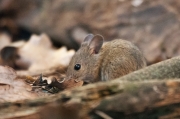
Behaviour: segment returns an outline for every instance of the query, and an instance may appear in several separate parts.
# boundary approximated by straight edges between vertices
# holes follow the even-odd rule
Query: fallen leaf
[[[7,34],[2,32],[1,34],[0,32],[0,51],[3,47],[8,46],[11,42],[11,37]]]
[[[11,45],[9,46],[14,46],[17,48],[17,52],[14,52],[14,50],[10,50],[7,48],[1,49],[5,51],[4,52],[3,55],[11,54],[16,57],[14,58],[10,57],[12,56],[8,56],[9,58],[9,60],[1,58],[4,62],[4,64],[8,65],[7,61],[11,61],[10,63],[17,67],[13,67],[12,65],[9,65],[10,66],[14,68],[18,67],[20,69],[28,69],[28,71],[33,72],[37,72],[41,71],[55,67],[60,66],[64,67],[68,66],[69,63],[71,59],[75,52],[74,50],[67,50],[67,48],[66,47],[62,47],[58,49],[54,48],[49,38],[46,34],[41,34],[40,36],[36,35],[32,35],[30,39],[25,43],[21,41],[21,42]],[[5,57],[6,56],[1,56],[1,57]]]
[[[37,97],[37,95],[33,92],[31,92],[31,86],[27,84],[22,80],[21,79],[17,79],[16,72],[11,68],[7,66],[0,66],[0,102],[12,102],[25,99],[33,99]]]

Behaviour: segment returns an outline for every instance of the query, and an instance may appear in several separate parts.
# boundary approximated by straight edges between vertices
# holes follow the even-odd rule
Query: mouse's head
[[[75,54],[72,58],[68,67],[67,72],[67,78],[65,79],[74,79],[78,81],[79,80],[83,80],[83,81],[88,83],[93,81],[97,76],[98,74],[99,64],[98,62],[99,52],[103,44],[103,37],[100,35],[94,35],[91,34],[87,35],[82,43],[80,48]]]

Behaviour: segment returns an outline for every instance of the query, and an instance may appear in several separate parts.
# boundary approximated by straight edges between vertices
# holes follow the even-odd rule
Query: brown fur
[[[138,48],[135,45],[128,41],[119,39],[114,40],[109,42],[103,43],[102,48],[101,46],[103,39],[103,37],[99,35],[94,36],[91,34],[92,37],[87,36],[79,49],[72,58],[67,71],[67,78],[65,79],[69,79],[82,80],[89,83],[90,82],[105,81],[117,78],[146,66],[146,63],[144,58],[142,54]],[[77,70],[74,69],[75,64],[81,64],[81,69],[77,71]],[[89,37],[88,41],[87,37]]]

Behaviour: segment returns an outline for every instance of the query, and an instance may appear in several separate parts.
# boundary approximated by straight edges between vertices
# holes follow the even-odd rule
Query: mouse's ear
[[[103,36],[99,35],[95,35],[91,41],[89,45],[90,49],[91,49],[91,53],[98,54],[98,53],[101,48],[103,44],[103,40],[104,40]]]
[[[93,34],[89,34],[84,38],[84,42],[90,42],[94,36]]]

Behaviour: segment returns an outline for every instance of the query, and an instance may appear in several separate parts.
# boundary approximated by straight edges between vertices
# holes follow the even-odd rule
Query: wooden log
[[[119,78],[119,80],[136,81],[141,81],[151,79],[161,79],[176,78],[180,78],[180,57],[176,57],[172,58],[168,60],[157,63],[140,70],[134,72],[123,77]]]
[[[45,119],[53,113],[54,116],[59,118],[68,119],[73,116],[78,118],[76,119],[89,117],[90,118],[99,119],[102,117],[97,112],[99,111],[112,118],[118,118],[116,117],[127,118],[147,118],[145,117],[154,118],[177,117],[180,115],[175,113],[179,110],[180,102],[180,79],[174,80],[159,80],[153,81],[131,82],[126,83],[122,82],[118,84],[112,83],[106,84],[108,83],[99,83],[83,87],[69,91],[65,91],[57,95],[45,98],[38,99],[34,100],[30,100],[22,101],[14,103],[5,103],[0,105],[0,116],[3,118],[21,117],[32,116],[36,115],[38,117]]]

